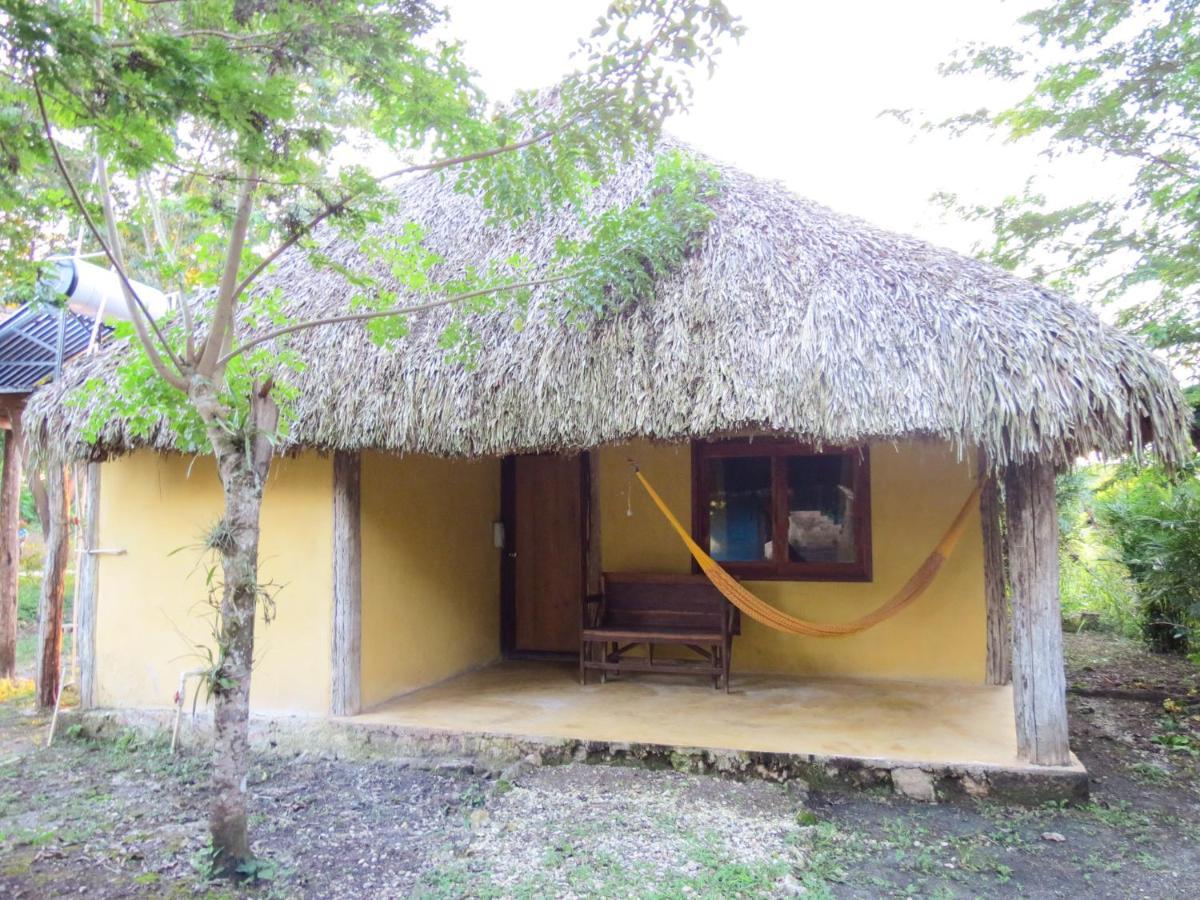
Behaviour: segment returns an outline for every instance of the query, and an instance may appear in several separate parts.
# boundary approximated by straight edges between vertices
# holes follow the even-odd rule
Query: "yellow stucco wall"
[[[980,682],[984,679],[986,650],[982,539],[977,508],[956,550],[925,594],[900,615],[860,634],[843,638],[815,639],[782,634],[743,617],[742,635],[734,642],[733,668],[742,671]],[[871,446],[872,539],[874,571],[873,582],[747,582],[747,586],[763,599],[796,616],[821,621],[847,621],[873,609],[899,589],[942,536],[971,489],[974,472],[945,445],[929,442]],[[602,564],[606,571],[690,572],[690,556],[637,483],[630,480],[627,460],[632,456],[681,521],[691,524],[691,452],[687,446],[637,442],[599,450]]]
[[[99,547],[125,549],[126,555],[100,557],[96,625],[98,701],[103,706],[152,708],[170,706],[181,671],[207,664],[196,645],[211,645],[211,612],[206,604],[205,561],[197,546],[205,529],[217,519],[222,507],[220,487],[212,460],[139,452],[102,466]],[[251,703],[256,711],[326,715],[330,706],[332,587],[332,476],[330,459],[307,453],[299,458],[275,460],[263,498],[260,578],[279,584],[275,619],[268,625],[258,620]]]
[[[362,458],[362,699],[368,706],[499,658],[499,551],[492,546],[491,523],[500,517],[500,463],[367,453]],[[220,491],[211,460],[138,453],[103,465],[99,544],[129,552],[101,558],[96,632],[98,701],[107,707],[164,707],[170,705],[180,671],[202,664],[195,645],[210,643],[203,568],[194,546],[221,509]],[[332,476],[330,459],[308,454],[274,463],[263,510],[262,575],[281,584],[275,621],[259,628],[251,705],[258,711],[324,714],[329,711],[332,608]],[[977,512],[953,555],[926,594],[899,616],[857,636],[820,640],[780,634],[746,619],[734,653],[735,670],[821,675],[983,681],[985,653],[982,543]],[[941,536],[971,487],[972,472],[945,446],[932,443],[872,446],[871,472],[874,579],[871,583],[751,582],[751,590],[792,614],[823,621],[845,621],[873,609],[900,587]],[[691,452],[687,446],[639,442],[597,450],[603,565],[609,571],[687,572],[688,554],[630,475],[626,461],[632,455],[683,522],[691,521]]]
[[[446,460],[423,456],[400,457],[364,451],[362,459],[362,698],[365,707],[499,658],[500,551],[493,547],[492,523],[500,517],[500,464],[498,460]]]

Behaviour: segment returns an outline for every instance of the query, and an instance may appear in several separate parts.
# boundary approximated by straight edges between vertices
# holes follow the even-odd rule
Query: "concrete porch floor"
[[[574,666],[539,662],[503,662],[397,698],[349,720],[357,723],[436,731],[464,732],[538,739],[568,739],[902,762],[931,765],[999,767],[1010,771],[1037,770],[1017,760],[1011,688],[977,685],[819,679],[734,674],[729,695],[700,679],[654,675],[628,676],[601,684],[580,685]]]

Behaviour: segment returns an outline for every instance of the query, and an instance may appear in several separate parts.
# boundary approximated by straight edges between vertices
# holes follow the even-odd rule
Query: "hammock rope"
[[[972,508],[978,501],[981,491],[981,484],[975,486],[938,544],[899,591],[873,611],[846,623],[818,623],[794,617],[770,605],[753,594],[727,572],[698,545],[640,471],[635,469],[635,474],[653,502],[682,540],[712,584],[737,608],[760,623],[782,632],[809,637],[838,637],[856,634],[896,615],[920,597],[932,582],[962,536]]]

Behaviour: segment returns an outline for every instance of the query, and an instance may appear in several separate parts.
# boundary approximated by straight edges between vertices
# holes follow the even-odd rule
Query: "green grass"
[[[41,586],[40,578],[22,575],[18,584],[18,622],[19,632],[16,650],[17,664],[18,668],[26,668],[33,665],[36,653],[36,631],[38,608]],[[72,614],[75,578],[74,573],[68,572],[65,577],[65,588],[63,622],[70,622]],[[69,633],[64,637],[63,654],[69,654],[71,637]]]
[[[32,633],[18,637],[16,648],[16,661],[18,670],[22,670],[34,664],[36,653],[36,635]]]
[[[34,666],[37,640],[35,631],[31,631],[18,637],[16,649],[16,658],[18,671]],[[65,659],[71,653],[72,637],[69,632],[64,635],[61,653]]]
[[[41,585],[40,578],[23,576],[19,579],[18,592],[18,622],[22,625],[31,625],[36,624]],[[75,575],[69,571],[65,578],[64,621],[70,621],[74,592]]]

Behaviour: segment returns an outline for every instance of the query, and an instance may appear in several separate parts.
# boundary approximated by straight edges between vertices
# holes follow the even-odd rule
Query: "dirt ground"
[[[161,741],[140,741],[132,732],[102,743],[66,736],[50,750],[42,748],[47,722],[29,709],[27,692],[0,698],[0,896],[88,896],[473,897],[609,896],[614,897],[875,896],[1200,897],[1200,720],[1200,672],[1183,660],[1151,656],[1134,644],[1094,635],[1068,636],[1070,704],[1074,748],[1092,774],[1092,800],[1086,806],[1023,808],[984,802],[926,805],[881,794],[825,790],[618,767],[528,765],[506,779],[459,764],[427,769],[396,761],[333,760],[309,754],[257,756],[250,785],[259,882],[235,889],[206,879],[204,757],[170,757]],[[1093,695],[1111,691],[1164,693],[1179,704]]]

